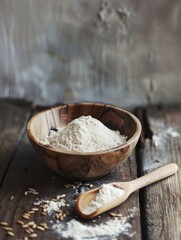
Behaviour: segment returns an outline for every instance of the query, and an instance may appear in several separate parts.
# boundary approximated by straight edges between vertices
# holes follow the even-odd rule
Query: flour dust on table
[[[58,234],[60,236],[66,238],[70,238],[74,240],[81,240],[86,239],[97,240],[102,239],[107,240],[111,238],[112,240],[116,240],[117,238],[120,234],[129,236],[130,237],[134,235],[135,234],[131,232],[132,228],[131,224],[125,221],[125,219],[122,220],[118,218],[113,218],[115,219],[110,219],[108,220],[104,223],[97,225],[91,226],[93,225],[83,224],[78,221],[74,219],[70,220],[66,225],[61,223],[53,225],[54,232]]]

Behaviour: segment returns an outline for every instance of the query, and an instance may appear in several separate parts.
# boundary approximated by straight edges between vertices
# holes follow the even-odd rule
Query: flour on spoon
[[[84,214],[89,214],[95,211],[104,205],[118,198],[119,198],[124,195],[125,191],[124,190],[113,186],[114,185],[108,184],[103,184],[100,189],[96,196],[95,200],[91,201],[91,202],[83,211]]]

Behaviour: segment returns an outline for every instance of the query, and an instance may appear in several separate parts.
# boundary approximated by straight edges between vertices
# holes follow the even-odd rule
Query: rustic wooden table
[[[68,204],[64,210],[68,210],[71,213],[61,221],[62,225],[73,218],[77,218],[80,222],[93,225],[105,222],[110,217],[109,213],[121,213],[123,217],[128,216],[127,220],[131,225],[131,229],[132,235],[120,234],[118,239],[130,239],[177,240],[181,239],[181,206],[180,202],[181,198],[181,181],[180,177],[181,165],[181,140],[180,136],[181,130],[181,106],[157,107],[139,108],[135,112],[142,122],[143,130],[140,141],[131,157],[119,168],[105,177],[96,181],[88,182],[95,187],[103,183],[108,183],[112,181],[128,181],[170,162],[178,163],[179,171],[176,175],[154,184],[132,194],[127,201],[120,206],[92,220],[83,220],[77,217],[75,209],[75,198],[80,192],[93,187],[85,182],[79,182],[75,183],[61,177],[49,169],[41,162],[30,144],[26,134],[26,125],[30,116],[43,108],[34,105],[30,102],[19,100],[2,100],[0,102],[0,195],[0,221],[7,223],[9,227],[13,228],[14,237],[8,237],[8,230],[0,225],[0,239],[31,239],[25,237],[31,235],[26,232],[26,229],[17,224],[18,219],[26,223],[33,221],[38,225],[43,222],[47,223],[50,229],[43,231],[36,229],[34,231],[37,235],[36,239],[64,239],[51,229],[57,218],[53,215],[42,215],[39,211],[30,213],[29,219],[24,219],[21,215],[30,211],[33,203],[37,199],[51,199],[56,197],[57,195],[66,194],[65,199]],[[29,188],[35,188],[38,194],[24,194]]]

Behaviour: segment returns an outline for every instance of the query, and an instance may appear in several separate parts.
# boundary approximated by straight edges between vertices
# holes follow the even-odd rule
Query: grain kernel
[[[55,210],[56,213],[61,213],[63,211],[60,209]]]
[[[34,194],[34,191],[31,191],[29,190],[25,192],[28,194],[26,195],[30,194]]]
[[[29,217],[30,217],[30,214],[25,212],[23,215],[25,215]]]
[[[48,208],[48,206],[50,205],[47,204],[43,205],[43,208]]]
[[[28,236],[31,238],[36,238],[37,236],[37,234],[36,233],[32,233],[32,234]]]
[[[27,213],[29,214],[34,214],[36,212],[32,210]]]
[[[59,198],[63,198],[67,195],[63,194],[59,196],[61,197]]]
[[[27,224],[23,224],[25,225],[22,225],[23,230],[24,228],[28,228],[30,226]]]
[[[57,202],[58,200],[54,198],[50,200],[53,200],[51,201]]]
[[[48,223],[40,223],[40,227],[41,226],[46,229],[49,229],[48,225],[46,224]]]
[[[35,202],[34,201],[33,206],[39,206],[40,204],[40,202]]]
[[[25,223],[22,221],[18,220],[16,223],[20,225],[23,225]]]
[[[56,198],[58,200],[62,197],[59,195],[57,195]]]
[[[8,226],[8,223],[6,222],[0,222],[0,225],[3,226]]]
[[[35,225],[34,223],[31,227],[34,229],[37,227],[36,223]]]
[[[31,234],[30,230],[28,229],[26,229],[25,232],[29,234]]]
[[[44,226],[43,227],[47,226],[47,223],[40,223],[40,226]]]
[[[8,236],[13,237],[14,235],[14,233],[10,231],[8,231],[7,234]]]
[[[113,217],[117,215],[114,213],[109,213],[109,215]]]
[[[109,213],[110,216],[115,217],[122,217],[122,214],[120,213]]]
[[[36,192],[36,189],[29,187],[28,190],[35,192]]]
[[[23,215],[22,217],[27,220],[29,219],[29,216],[27,215]]]
[[[42,209],[42,212],[47,213],[47,209]]]
[[[120,213],[121,214],[116,214],[116,217],[120,217],[124,216]]]
[[[34,221],[32,221],[27,224],[30,226],[31,226],[35,224]]]
[[[35,211],[39,211],[39,209],[37,208],[33,208],[30,210],[37,212]]]
[[[33,233],[35,231],[31,228],[28,228],[31,233]]]
[[[12,231],[14,230],[10,227],[4,227],[4,230],[8,231]]]
[[[41,226],[37,226],[37,229],[41,231],[46,231],[44,230],[46,229]]]

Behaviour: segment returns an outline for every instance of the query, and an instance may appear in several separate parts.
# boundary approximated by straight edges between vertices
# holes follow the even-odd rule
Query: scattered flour
[[[47,209],[46,207],[47,213],[52,213],[52,212],[57,210],[60,209],[60,208],[65,206],[66,204],[65,205],[65,201],[66,200],[62,199],[60,200],[56,202],[55,202],[51,200],[49,202],[47,205]]]
[[[32,204],[31,209],[35,208],[38,209],[37,213],[45,213],[49,218],[49,224],[45,223],[42,223],[45,229],[49,229],[57,235],[57,239],[68,238],[75,240],[104,240],[115,240],[119,238],[124,235],[125,236],[131,237],[136,234],[133,230],[132,225],[128,221],[134,217],[137,211],[137,208],[130,209],[126,215],[127,216],[123,216],[119,213],[110,215],[114,218],[109,218],[104,222],[100,224],[96,223],[95,219],[89,223],[83,224],[73,218],[73,219],[67,222],[67,217],[69,217],[70,213],[69,209],[66,208],[71,206],[66,202],[66,194],[62,194],[50,199],[44,198],[46,199],[38,199]],[[115,190],[110,190],[109,183],[102,186],[105,192],[107,188],[107,193],[111,193],[116,196]],[[71,187],[76,186],[71,184],[70,183]],[[91,184],[87,183],[88,187]],[[107,197],[111,200],[112,198]]]
[[[35,206],[40,206],[42,208],[43,212],[44,212],[50,215],[53,213],[54,213],[59,209],[66,206],[65,198],[64,200],[63,198],[59,199],[58,198],[54,200],[48,200],[42,199],[44,200],[38,200],[35,202],[34,203]]]
[[[70,221],[65,225],[61,224],[63,223],[53,225],[53,228],[55,232],[56,233],[60,236],[66,238],[70,238],[74,240],[90,239],[93,240],[104,239],[108,239],[115,240],[121,234],[128,235],[126,236],[131,236],[132,234],[130,233],[131,229],[131,227],[130,223],[126,222],[123,220],[116,218],[106,221],[106,222],[99,225],[92,226],[83,224],[74,219]]]
[[[93,152],[107,150],[118,146],[126,142],[126,136],[121,135],[119,131],[115,131],[108,128],[104,125],[98,120],[89,116],[81,116],[71,122],[65,127],[57,129],[57,131],[50,130],[49,135],[44,138],[41,142],[42,143],[51,147],[68,151],[85,152]]]
[[[180,137],[180,133],[173,128],[174,127],[168,127],[170,128],[160,130],[158,133],[159,134],[154,134],[152,138],[153,140],[153,142],[156,147],[163,144],[163,142],[169,139],[169,138],[173,138]]]
[[[89,214],[95,211],[102,206],[107,203],[111,202],[111,201],[124,195],[125,191],[123,189],[117,188],[110,184],[103,184],[100,189],[97,195],[96,196],[95,200],[94,200],[84,209],[84,213],[87,214]]]

